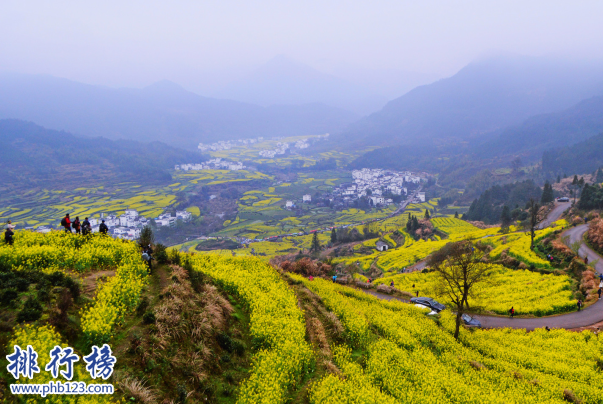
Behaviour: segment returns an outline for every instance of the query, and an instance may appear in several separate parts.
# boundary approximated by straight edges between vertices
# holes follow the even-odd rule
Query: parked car
[[[447,307],[431,298],[427,297],[414,297],[410,299],[412,303],[423,305],[429,308],[434,311],[439,312],[445,309]]]
[[[560,202],[570,202],[570,199],[567,197],[561,197],[557,199],[559,203]]]
[[[474,326],[482,328],[481,327],[481,322],[477,319],[467,314],[463,314],[461,317],[465,324],[469,326]]]

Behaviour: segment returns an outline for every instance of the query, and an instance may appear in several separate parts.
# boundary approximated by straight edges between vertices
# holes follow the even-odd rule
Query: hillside
[[[278,105],[315,103],[319,102],[328,105],[352,111],[360,115],[367,115],[382,108],[386,103],[388,99],[365,88],[331,75],[320,72],[304,64],[291,59],[280,54],[246,76],[230,84],[214,95],[218,97],[230,99],[266,106]]]
[[[504,130],[500,135],[477,148],[476,154],[498,155],[503,154],[521,154],[529,158],[540,158],[544,149],[557,148],[582,141],[603,131],[603,97],[599,96],[584,100],[564,111],[536,116],[528,119],[521,124]]]
[[[119,178],[123,180],[135,178],[141,179],[148,183],[171,180],[171,175],[166,171],[183,162],[201,162],[206,158],[199,153],[181,150],[159,142],[143,143],[134,141],[116,140],[109,140],[105,138],[87,138],[77,137],[71,134],[47,129],[30,122],[8,119],[0,121],[0,146],[2,153],[0,160],[0,182],[5,186],[35,185],[44,183],[47,187],[51,183],[61,189],[72,181],[81,181],[83,185],[89,186],[94,184],[107,185],[107,180]]]
[[[544,59],[517,57],[501,57],[474,62],[465,67],[452,77],[440,80],[432,84],[419,87],[390,102],[381,110],[351,125],[345,130],[340,139],[344,139],[351,145],[431,144],[434,139],[455,139],[459,141],[481,141],[508,126],[517,124],[534,115],[563,110],[586,98],[601,94],[603,90],[603,76],[594,65],[579,65]]]
[[[338,131],[359,117],[354,113],[317,103],[297,106],[264,107],[228,100],[221,100],[204,97],[194,94],[171,82],[163,81],[142,89],[124,88],[118,89],[89,85],[50,76],[0,74],[0,118],[20,119],[34,122],[49,128],[68,131],[79,135],[143,141],[161,141],[180,147],[195,148],[199,142],[205,143],[222,140],[261,136],[265,137],[322,134]]]
[[[588,139],[570,146],[552,149],[545,151],[542,157],[542,167],[544,172],[556,175],[564,175],[592,173],[603,165],[603,132]]]

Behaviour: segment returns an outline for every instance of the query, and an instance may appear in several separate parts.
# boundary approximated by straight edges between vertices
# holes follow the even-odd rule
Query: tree
[[[514,172],[518,172],[522,165],[522,161],[520,157],[516,157],[516,158],[512,160],[511,165]]]
[[[337,240],[337,236],[335,228],[333,228],[331,232],[331,236],[330,237],[331,243],[335,244]]]
[[[459,219],[459,216],[458,211],[456,211],[454,217],[455,219]]]
[[[313,235],[312,241],[311,244],[311,252],[316,253],[318,253],[319,252],[321,248],[319,239],[318,238],[318,234],[316,231]]]
[[[531,250],[535,249],[534,248],[534,243],[535,233],[536,227],[538,223],[538,211],[540,207],[538,203],[532,198],[529,203],[530,226],[531,245],[530,246]]]
[[[430,219],[430,214],[428,209],[426,209],[425,212],[425,219]]]
[[[543,192],[541,198],[541,204],[543,205],[554,201],[554,195],[552,185],[547,181],[546,181],[543,188]]]
[[[501,217],[501,228],[504,229],[508,229],[511,224],[512,224],[513,220],[512,220],[510,208],[506,205],[504,205],[502,210]]]
[[[144,248],[145,247],[149,245],[153,245],[155,240],[153,232],[150,226],[146,225],[141,231],[140,236],[138,242],[139,246]]]
[[[441,250],[434,254],[429,258],[428,263],[433,269],[436,274],[436,294],[447,298],[456,307],[456,325],[454,338],[458,339],[462,316],[469,307],[468,301],[469,297],[473,297],[473,290],[476,285],[487,282],[489,279],[491,264],[482,261],[485,252],[475,247],[471,242],[466,240],[454,243],[449,243]]]
[[[557,181],[555,182],[560,183],[561,182],[561,178],[559,174],[557,177]]]

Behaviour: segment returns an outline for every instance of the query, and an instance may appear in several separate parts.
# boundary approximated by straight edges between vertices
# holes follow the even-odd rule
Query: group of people
[[[92,233],[92,228],[87,216],[82,223],[77,215],[75,220],[71,221],[69,212],[61,221],[61,226],[64,227],[65,231],[71,233],[75,231],[76,234],[81,234],[86,235]],[[102,234],[108,234],[108,227],[103,219],[99,227],[99,232]]]

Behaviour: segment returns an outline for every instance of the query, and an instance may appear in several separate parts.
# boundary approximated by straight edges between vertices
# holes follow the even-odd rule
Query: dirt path
[[[105,281],[109,278],[115,276],[115,270],[103,270],[105,271],[92,272],[87,276],[83,278],[82,283],[83,289],[83,293],[86,297],[93,298],[95,297],[98,284],[99,280],[101,281]]]

